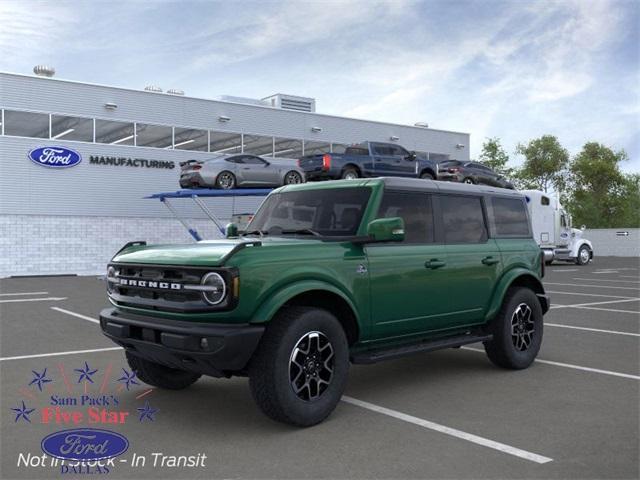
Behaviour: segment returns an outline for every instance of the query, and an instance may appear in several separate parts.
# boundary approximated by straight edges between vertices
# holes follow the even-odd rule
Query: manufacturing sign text
[[[78,164],[82,161],[81,155],[76,151],[63,147],[51,147],[40,147],[32,150],[27,154],[30,160],[39,165],[51,168],[67,168],[72,167]]]
[[[146,159],[124,157],[104,156],[90,155],[90,163],[98,165],[122,166],[133,167],[157,168],[164,169],[171,169],[175,168],[175,163],[171,161],[150,160]]]

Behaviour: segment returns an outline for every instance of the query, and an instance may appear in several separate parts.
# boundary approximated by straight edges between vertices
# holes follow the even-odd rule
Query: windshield
[[[247,234],[251,233],[272,235],[303,234],[326,236],[352,236],[356,235],[372,189],[364,187],[320,189],[285,192],[270,195],[262,205],[246,229]]]

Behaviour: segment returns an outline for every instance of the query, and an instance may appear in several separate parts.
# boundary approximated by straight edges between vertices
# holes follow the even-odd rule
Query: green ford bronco
[[[482,342],[490,361],[503,368],[520,369],[530,366],[541,347],[544,316],[550,305],[540,280],[544,273],[543,255],[533,239],[524,196],[512,190],[414,179],[378,178],[291,185],[274,190],[264,201],[244,233],[232,224],[227,227],[227,238],[186,245],[151,245],[133,241],[116,254],[107,270],[107,291],[113,307],[101,311],[100,322],[104,334],[126,349],[126,358],[140,380],[163,389],[183,389],[205,375],[216,377],[248,376],[252,395],[264,413],[275,420],[300,426],[318,424],[332,412],[345,389],[350,363],[367,364],[411,354]]]

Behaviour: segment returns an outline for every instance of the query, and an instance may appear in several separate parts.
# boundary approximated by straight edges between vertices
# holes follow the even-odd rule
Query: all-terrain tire
[[[423,172],[420,176],[421,179],[426,179],[433,180],[435,179],[434,175],[429,172]]]
[[[523,287],[513,287],[507,291],[501,308],[488,327],[494,339],[484,342],[485,351],[491,362],[500,367],[511,369],[525,369],[535,360],[541,345],[543,334],[543,315],[540,303],[536,295],[531,289]]]
[[[249,363],[249,382],[252,395],[259,408],[271,419],[288,424],[303,427],[311,426],[321,422],[334,410],[341,397],[346,385],[349,366],[349,349],[346,335],[339,321],[329,312],[319,308],[301,307],[290,307],[283,310],[269,323],[257,349]],[[316,339],[323,344],[322,355],[328,355],[327,343],[331,346],[332,356],[316,361],[315,365],[330,366],[332,370],[329,379],[328,385],[322,385],[322,391],[319,383],[308,375],[309,371],[295,366],[297,362],[306,366],[313,362],[315,357],[302,355],[305,350],[310,350]],[[295,391],[303,381],[311,385]],[[307,395],[311,397],[313,391],[317,394],[315,398],[303,398]],[[315,375],[326,375],[328,371],[324,371]],[[300,371],[304,377],[299,378]],[[315,385],[317,390],[311,387]]]
[[[139,379],[150,385],[165,389],[174,390],[180,390],[186,388],[196,382],[202,376],[196,373],[175,369],[161,365],[131,354],[127,352],[126,357],[129,365]]]

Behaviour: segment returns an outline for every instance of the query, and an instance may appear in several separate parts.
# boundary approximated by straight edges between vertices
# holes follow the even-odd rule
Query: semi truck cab
[[[521,192],[525,195],[530,216],[535,239],[545,255],[545,262],[550,265],[554,260],[574,262],[581,266],[587,264],[593,259],[594,251],[591,242],[583,237],[585,225],[579,229],[573,228],[571,215],[562,207],[558,198],[541,191],[533,190],[526,190]]]

